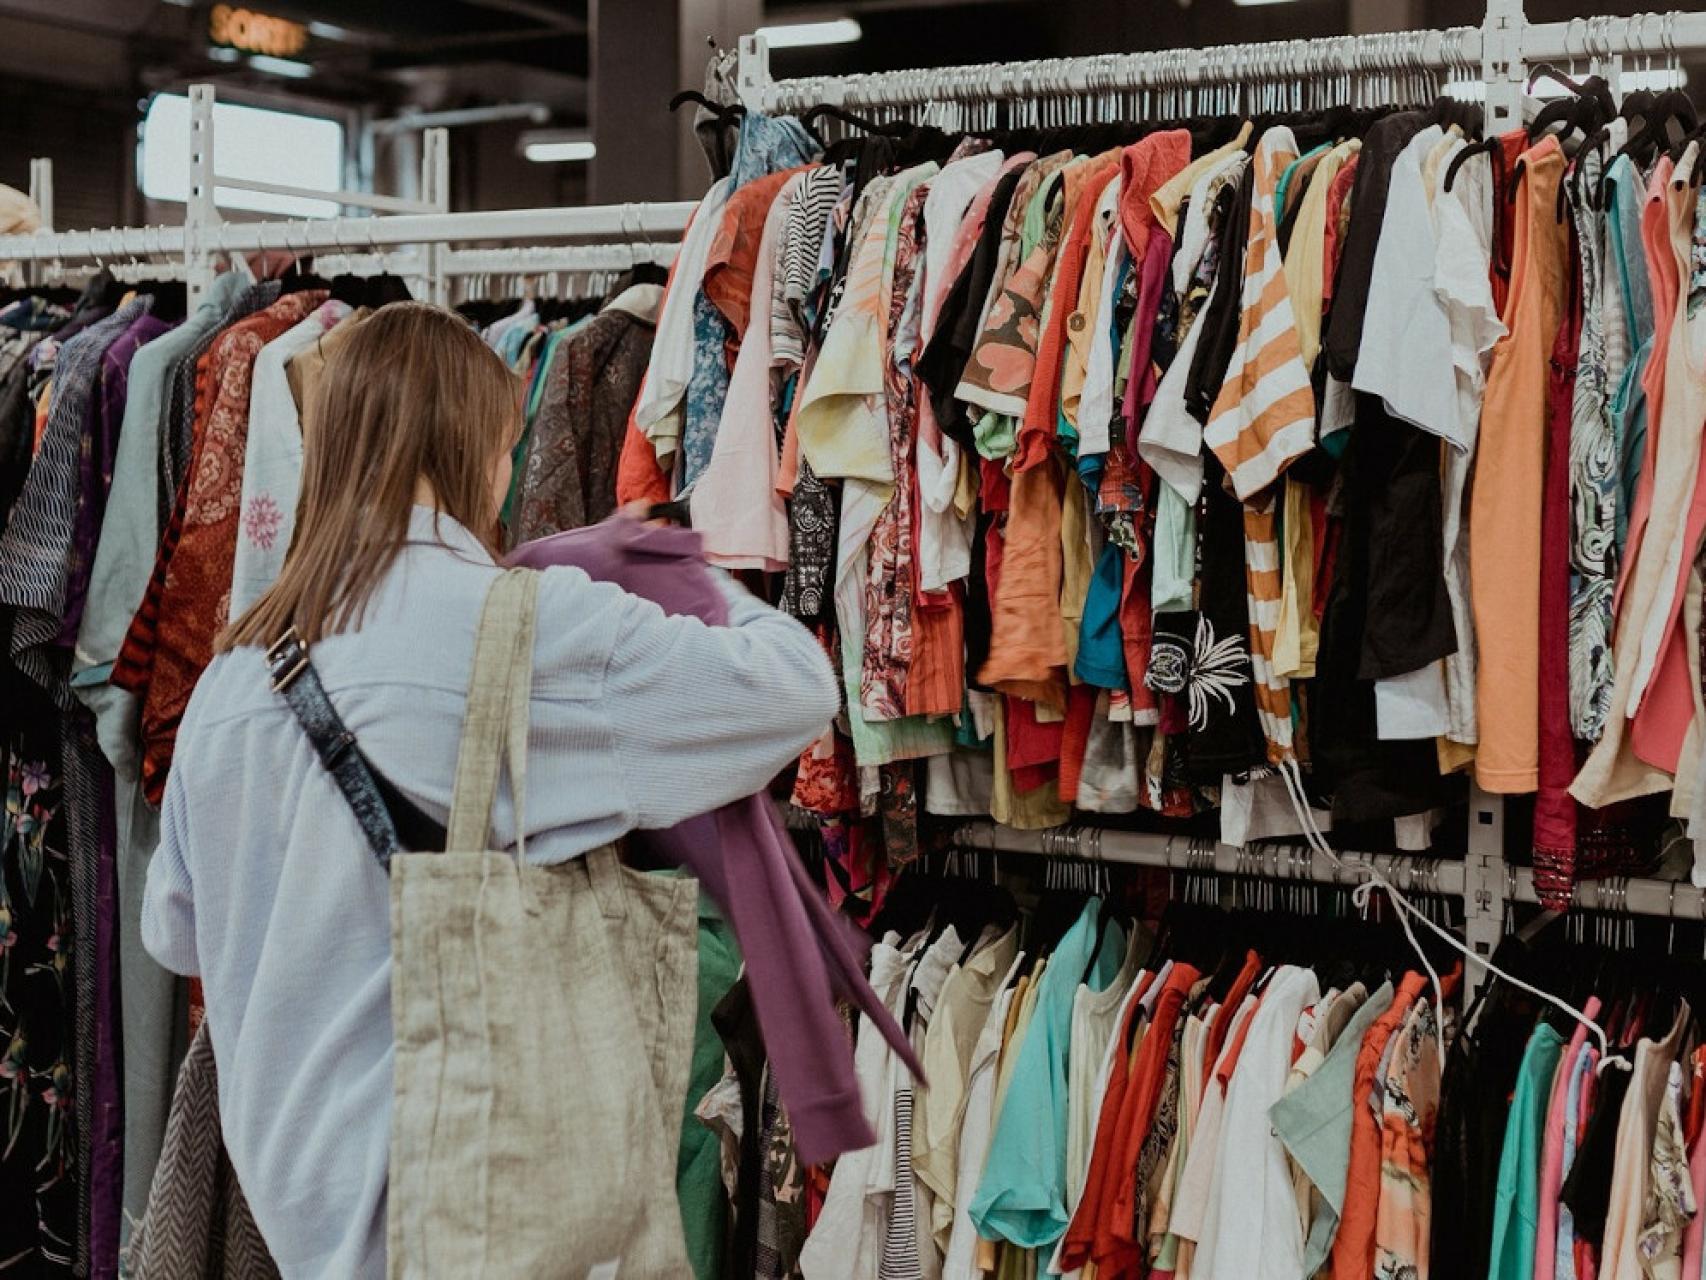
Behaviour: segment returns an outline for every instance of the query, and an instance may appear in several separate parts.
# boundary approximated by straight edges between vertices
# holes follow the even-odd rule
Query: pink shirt
[[[1613,606],[1619,610],[1640,548],[1653,501],[1654,465],[1657,451],[1659,418],[1664,386],[1665,360],[1680,284],[1671,247],[1665,193],[1674,170],[1674,162],[1667,155],[1660,158],[1649,183],[1647,199],[1642,216],[1642,239],[1651,278],[1655,322],[1652,353],[1642,378],[1648,405],[1648,425],[1641,472],[1631,511],[1626,547]]]
[[[1556,1272],[1556,1246],[1559,1204],[1563,1178],[1563,1153],[1569,1080],[1577,1057],[1583,1047],[1587,1031],[1586,1024],[1579,1022],[1555,1073],[1544,1132],[1540,1170],[1540,1190],[1533,1280],[1554,1280]],[[1590,997],[1583,1012],[1590,1019],[1596,1018],[1601,1007],[1598,997]]]

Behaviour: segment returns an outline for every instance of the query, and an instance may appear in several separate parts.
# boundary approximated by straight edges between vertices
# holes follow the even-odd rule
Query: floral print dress
[[[0,704],[9,714],[0,721],[0,767],[4,768],[5,807],[0,829],[0,1117],[0,1201],[16,1210],[0,1216],[0,1274],[39,1276],[71,1274],[76,1251],[78,1202],[72,1080],[74,1038],[71,1001],[71,906],[57,713],[31,684],[9,671],[0,677]]]

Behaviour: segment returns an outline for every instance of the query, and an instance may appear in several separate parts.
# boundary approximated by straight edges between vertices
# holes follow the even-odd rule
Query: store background
[[[55,225],[62,229],[180,221],[182,209],[145,198],[138,181],[138,128],[149,96],[203,82],[216,83],[221,101],[330,117],[343,126],[345,187],[410,195],[418,172],[417,132],[373,127],[413,112],[527,105],[536,117],[467,125],[452,130],[452,208],[463,210],[697,197],[705,185],[705,167],[690,138],[690,108],[672,120],[664,105],[676,89],[702,84],[709,38],[728,46],[758,25],[855,18],[861,38],[851,43],[772,51],[772,70],[780,77],[1479,24],[1485,13],[1480,0],[1292,0],[1242,6],[1230,0],[855,0],[763,4],[758,0],[276,0],[251,11],[301,24],[307,42],[283,69],[215,42],[214,4],[179,0],[0,0],[0,181],[25,188],[30,157],[47,156],[55,163]],[[550,137],[590,137],[598,151],[590,161],[532,163],[522,153],[522,133],[541,129]],[[1577,12],[1577,0],[1528,0],[1528,21],[1560,21]],[[1597,11],[1633,15],[1644,6],[1613,1]]]

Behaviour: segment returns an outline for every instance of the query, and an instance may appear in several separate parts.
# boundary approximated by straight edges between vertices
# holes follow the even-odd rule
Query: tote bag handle
[[[518,860],[525,860],[525,814],[526,768],[538,583],[537,571],[514,568],[505,572],[489,589],[482,609],[464,717],[448,827],[447,850],[454,852],[484,851],[491,847],[491,817],[502,764],[507,756],[514,797]]]

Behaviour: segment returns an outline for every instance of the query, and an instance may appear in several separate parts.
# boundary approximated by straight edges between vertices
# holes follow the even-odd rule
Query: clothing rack
[[[1382,84],[1415,74],[1451,72],[1486,83],[1489,127],[1506,128],[1516,117],[1529,66],[1545,61],[1588,59],[1605,74],[1615,94],[1624,57],[1674,60],[1680,53],[1706,50],[1706,12],[1647,13],[1628,17],[1599,16],[1552,23],[1526,23],[1520,0],[1490,0],[1482,26],[1139,52],[782,80],[770,77],[767,41],[751,34],[740,40],[737,90],[748,109],[771,111],[803,110],[819,103],[880,111],[903,107],[995,101],[1018,102],[1085,100],[1131,90],[1186,90],[1207,86],[1236,86],[1242,92],[1314,78]]]
[[[748,110],[771,112],[802,111],[819,104],[862,110],[882,119],[912,108],[945,127],[967,127],[975,104],[1026,104],[1032,124],[1073,124],[1123,110],[1257,110],[1309,104],[1302,82],[1320,80],[1322,90],[1369,103],[1440,93],[1445,77],[1484,87],[1488,132],[1518,125],[1530,66],[1585,59],[1617,95],[1624,63],[1676,66],[1682,53],[1706,51],[1706,11],[1587,17],[1549,23],[1528,23],[1521,0],[1489,0],[1481,26],[891,71],[844,76],[773,79],[765,37],[751,33],[740,40],[734,89]],[[1427,866],[1427,891],[1463,897],[1466,942],[1477,955],[1489,958],[1503,935],[1508,904],[1536,901],[1532,872],[1504,862],[1504,799],[1472,785],[1463,862],[1346,853],[1346,862],[1373,866],[1400,888]],[[1082,827],[1023,833],[984,822],[963,827],[956,839],[968,847],[1085,857],[1113,862],[1237,873],[1281,864],[1302,879],[1332,882],[1346,873],[1324,856],[1304,850],[1279,857],[1215,845],[1208,851],[1175,838]],[[1706,893],[1686,882],[1629,879],[1576,886],[1576,903],[1589,909],[1706,919]],[[1478,965],[1467,973],[1469,999],[1486,976]]]
[[[221,257],[270,250],[303,254],[378,252],[382,249],[407,245],[420,246],[420,273],[430,301],[447,303],[452,244],[487,241],[619,240],[639,243],[643,251],[656,242],[672,251],[696,205],[692,202],[628,203],[616,205],[449,212],[448,132],[443,129],[424,130],[420,200],[346,191],[330,192],[218,175],[214,168],[214,87],[200,84],[191,87],[190,182],[183,223],[63,232],[52,230],[51,162],[32,161],[31,188],[43,215],[43,230],[27,235],[0,236],[0,260],[30,264],[151,259],[181,262],[192,308],[214,279]],[[369,215],[226,222],[219,213],[214,197],[218,187],[325,200],[378,211]],[[526,253],[524,249],[480,252]]]

